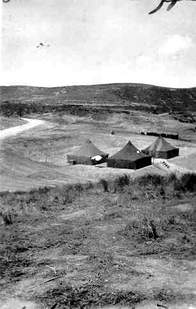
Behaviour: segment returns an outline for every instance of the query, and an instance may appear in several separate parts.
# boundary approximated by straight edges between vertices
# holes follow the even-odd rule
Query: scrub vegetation
[[[22,116],[45,119],[43,125],[6,139],[1,139],[0,201],[0,308],[5,304],[9,308],[33,308],[36,304],[36,309],[91,308],[108,306],[136,308],[157,308],[184,309],[196,304],[195,291],[196,267],[195,263],[196,215],[196,177],[193,173],[195,166],[196,137],[195,132],[195,88],[187,89],[176,89],[134,84],[104,85],[50,88],[30,87],[1,87],[2,96],[1,113],[4,117],[4,128],[12,122],[15,116]],[[105,163],[96,166],[68,165],[65,155],[74,153],[86,139],[90,139],[98,148],[111,155],[117,152],[130,140],[139,149],[143,149],[154,141],[154,137],[139,134],[149,130],[179,134],[179,140],[170,140],[171,144],[179,148],[181,156],[171,159],[172,164],[182,167],[181,172],[171,175],[153,165],[135,171],[131,170],[107,168]]]
[[[196,175],[186,174],[180,180],[173,176],[165,177],[157,175],[147,175],[133,181],[125,175],[117,178],[112,182],[102,180],[97,183],[82,184],[50,188],[45,188],[28,192],[1,193],[1,214],[11,218],[11,222],[3,221],[0,227],[1,241],[1,290],[13,289],[13,293],[21,297],[52,308],[87,308],[108,305],[124,305],[132,307],[144,301],[165,304],[169,304],[185,302],[191,303],[196,301],[193,291],[183,281],[180,275],[186,261],[187,269],[191,269],[193,275],[196,270],[193,264],[195,253],[196,187]],[[171,282],[168,286],[168,279],[175,275],[178,268],[177,281]],[[161,278],[163,270],[166,276]],[[194,278],[187,278],[188,283]],[[148,285],[147,290],[144,286],[144,282]]]
[[[57,87],[48,88],[40,87],[18,86],[3,86],[0,88],[2,100],[0,112],[4,115],[9,116],[15,115],[22,116],[35,113],[58,112],[63,111],[70,114],[83,116],[89,114],[95,114],[101,110],[107,113],[111,113],[111,106],[113,112],[127,112],[131,110],[137,110],[155,113],[154,114],[168,112],[185,122],[187,121],[194,122],[195,116],[196,88],[184,89],[171,88],[142,84],[109,84],[101,85],[79,86]]]

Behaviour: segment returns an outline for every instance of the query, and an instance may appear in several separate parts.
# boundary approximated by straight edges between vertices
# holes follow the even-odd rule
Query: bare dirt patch
[[[19,298],[14,298],[12,299],[11,299],[7,301],[6,302],[1,304],[1,301],[0,304],[0,308],[3,309],[19,309],[23,308],[28,309],[41,309],[44,307],[42,306],[41,306],[33,302],[22,300]]]
[[[193,209],[194,206],[189,203],[185,203],[183,204],[179,204],[174,206],[176,209],[177,210],[181,212],[187,212]]]

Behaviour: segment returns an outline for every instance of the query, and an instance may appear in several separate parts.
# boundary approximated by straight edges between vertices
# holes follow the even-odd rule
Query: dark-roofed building
[[[90,140],[86,140],[86,142],[73,154],[67,155],[67,161],[71,164],[81,164],[92,165],[99,164],[105,162],[108,156],[109,155],[105,153],[98,149]]]
[[[107,166],[110,167],[117,168],[121,168],[136,169],[144,167],[148,165],[151,165],[151,157],[146,155],[143,153],[138,149],[129,141],[121,150],[112,156],[108,158],[107,162]]]
[[[143,150],[141,151],[144,153],[153,157],[157,158],[161,158],[168,159],[179,155],[179,148],[177,148],[173,146],[169,143],[162,137],[160,136],[149,146]]]

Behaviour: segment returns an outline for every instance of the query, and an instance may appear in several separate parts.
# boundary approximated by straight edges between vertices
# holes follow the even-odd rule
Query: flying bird
[[[158,6],[159,7],[157,7],[153,10],[150,12],[148,13],[151,14],[152,14],[158,11],[162,7],[164,3],[170,3],[168,7],[167,6],[167,11],[168,11],[173,8],[178,1],[181,1],[179,0],[162,0]]]
[[[45,47],[50,47],[50,44],[46,43],[48,44],[41,42],[36,46],[36,48]]]

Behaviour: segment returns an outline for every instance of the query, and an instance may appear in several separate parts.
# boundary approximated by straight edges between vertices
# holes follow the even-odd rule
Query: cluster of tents
[[[67,159],[70,164],[81,164],[94,165],[106,162],[108,167],[118,168],[122,168],[135,169],[141,168],[151,164],[151,158],[162,158],[166,159],[174,157],[179,155],[179,149],[173,146],[160,136],[148,147],[142,150],[140,150],[136,147],[130,141],[119,151],[115,154],[109,157],[109,154],[105,153],[97,148],[90,140],[86,140],[86,142],[80,147],[78,151],[73,154],[67,155]]]

